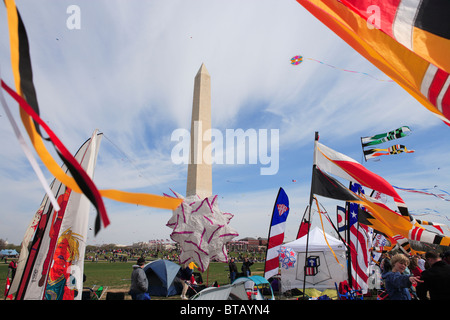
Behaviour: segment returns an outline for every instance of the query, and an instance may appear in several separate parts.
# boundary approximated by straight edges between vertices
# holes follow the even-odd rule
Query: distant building
[[[267,238],[260,238],[260,237],[256,239],[251,237],[247,237],[235,241],[231,241],[227,243],[227,249],[230,251],[265,251],[267,247]]]

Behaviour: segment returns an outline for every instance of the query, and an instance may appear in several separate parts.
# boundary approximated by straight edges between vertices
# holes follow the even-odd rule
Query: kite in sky
[[[239,235],[234,229],[229,226],[229,222],[233,218],[232,214],[223,212],[219,209],[217,195],[202,199],[197,196],[193,196],[185,198],[181,205],[175,210],[166,225],[173,230],[170,236],[173,241],[177,242],[181,251],[179,258],[180,264],[185,264],[191,262],[195,262],[202,273],[208,268],[210,261],[217,260],[223,262],[228,262],[228,257],[225,244],[235,237]],[[182,196],[174,192],[177,198],[183,199]]]
[[[380,148],[374,148],[366,150],[364,150],[364,156],[366,161],[373,158],[383,155],[390,155],[404,153],[414,153],[414,150],[409,150],[403,145],[395,144],[397,145],[394,145],[384,149]]]
[[[301,56],[295,56],[291,58],[291,64],[294,65],[298,65],[303,62],[303,57]]]
[[[378,134],[371,136],[367,137],[363,137],[361,138],[361,142],[363,147],[375,145],[383,143],[389,141],[397,139],[408,136],[411,132],[411,129],[407,126],[403,126],[401,127],[396,129],[385,133]]]
[[[332,68],[343,71],[353,73],[357,73],[365,75],[370,77],[376,80],[380,81],[393,82],[393,80],[387,79],[389,80],[385,80],[377,78],[367,73],[363,72],[356,71],[344,69],[337,67],[333,65],[328,64],[322,61],[310,58],[305,58],[302,56],[295,56],[291,58],[291,64],[294,65],[298,65],[303,62],[303,59],[314,61]]]
[[[354,49],[402,87],[423,105],[448,125],[450,125],[450,62],[448,58],[450,53],[450,20],[448,16],[450,1],[403,1],[369,0],[296,0],[301,5]]]
[[[373,148],[365,149],[366,147],[380,144],[389,141],[405,137],[411,133],[411,129],[407,126],[404,126],[388,132],[366,137],[361,137],[361,143],[365,160],[366,161],[382,155],[390,155],[404,153],[413,153],[415,150],[409,150],[403,145],[397,144],[391,146],[387,148]]]

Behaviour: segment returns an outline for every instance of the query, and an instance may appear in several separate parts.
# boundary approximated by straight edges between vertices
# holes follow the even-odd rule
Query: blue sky
[[[190,129],[194,77],[203,62],[211,75],[212,97],[212,127],[224,133],[226,129],[279,129],[279,171],[273,175],[260,175],[261,164],[218,164],[213,166],[213,193],[218,195],[220,208],[235,215],[230,224],[244,237],[267,237],[274,201],[279,188],[283,187],[291,200],[286,235],[287,240],[293,239],[308,201],[312,166],[314,132],[318,131],[322,143],[355,159],[396,186],[412,188],[438,187],[449,191],[450,169],[448,165],[450,129],[395,83],[378,81],[361,74],[344,72],[307,59],[299,66],[290,65],[291,56],[299,55],[319,60],[340,68],[365,72],[382,79],[388,78],[314,18],[294,0],[269,0],[223,1],[193,0],[185,1],[115,0],[73,1],[57,0],[16,0],[28,33],[36,88],[42,117],[73,153],[97,128],[105,134],[100,149],[94,181],[100,189],[115,189],[162,194],[173,190],[185,194],[187,166],[174,164],[170,154],[176,143],[170,140],[172,132],[178,128]],[[4,112],[0,111],[0,170],[1,184],[0,237],[18,245],[30,220],[44,196],[44,192],[19,146]],[[119,203],[104,199],[112,223],[95,237],[90,232],[88,244],[120,243],[125,244],[153,239],[168,239],[171,231],[165,224],[171,216],[170,211]],[[360,137],[392,130],[403,125],[411,126],[412,134],[398,142],[417,152],[382,158],[375,162],[363,162]],[[433,197],[399,192],[413,212],[424,212],[427,208],[439,211],[439,216],[424,216],[420,218],[443,223],[447,222],[450,203]],[[5,8],[0,7],[0,65],[2,77],[9,85],[13,86]],[[80,7],[80,29],[67,29],[66,21],[71,16],[66,11],[71,4]],[[337,202],[320,198],[334,220]],[[18,122],[20,118],[14,104],[8,99]],[[43,166],[49,183],[52,178]],[[91,209],[91,221],[96,213]]]

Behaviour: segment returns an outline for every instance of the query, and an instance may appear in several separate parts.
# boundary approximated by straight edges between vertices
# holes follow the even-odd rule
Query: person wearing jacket
[[[417,286],[417,294],[420,300],[428,300],[428,292],[430,300],[450,300],[450,265],[443,261],[436,252],[430,251],[425,254],[425,259],[429,267],[421,273],[421,278],[424,282]]]
[[[131,276],[131,286],[129,292],[133,300],[150,300],[150,296],[148,292],[148,281],[147,277],[143,268],[145,264],[145,258],[139,258],[136,265],[132,265],[133,269]]]
[[[396,254],[391,260],[391,264],[392,268],[391,270],[382,274],[386,290],[388,294],[388,300],[411,300],[411,294],[409,289],[412,285],[416,285],[422,281],[417,277],[410,274],[403,274],[408,266],[409,264],[409,259],[405,255],[401,254]]]

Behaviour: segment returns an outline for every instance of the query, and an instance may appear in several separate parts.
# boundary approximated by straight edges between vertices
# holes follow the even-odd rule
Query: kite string
[[[120,147],[107,135],[103,131],[103,135],[108,142],[126,159],[137,172],[138,173],[138,177],[143,179],[145,180],[151,185],[157,188],[160,193],[163,194],[164,192],[159,186],[163,184],[163,183],[158,177],[147,171],[144,174],[144,169],[137,163],[136,159],[135,159],[129,155]],[[151,176],[150,178],[147,176],[148,172]],[[153,180],[149,179],[152,178]]]
[[[377,78],[367,73],[363,72],[355,71],[353,70],[343,69],[316,59],[304,57],[303,59],[311,60],[335,69],[347,72],[353,73],[357,73],[365,75],[370,77],[378,81],[389,82],[394,82],[393,80],[389,79],[386,80]]]
[[[392,186],[395,188],[399,190],[400,190],[413,193],[417,193],[421,194],[434,196],[441,199],[445,201],[450,201],[449,199],[446,199],[444,194],[438,194],[433,192],[429,192],[434,188],[425,188],[421,189],[413,188],[404,188],[396,186]],[[450,194],[446,191],[445,190],[437,189],[437,190],[446,194],[448,195]]]
[[[327,239],[326,236],[324,228],[323,222],[319,205],[318,201],[316,197],[314,197],[314,199],[316,203],[319,214],[320,219],[323,232],[325,240],[327,244],[327,245],[331,251],[338,264],[343,268],[345,267],[339,262],[339,261],[335,253],[329,244]]]

